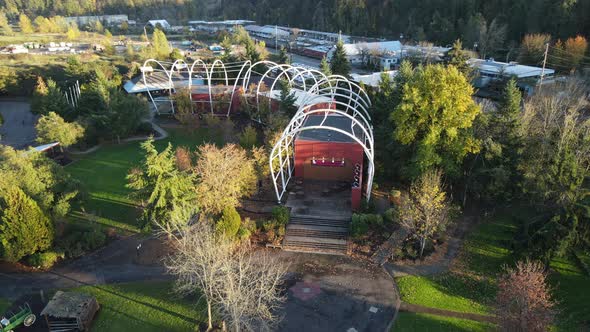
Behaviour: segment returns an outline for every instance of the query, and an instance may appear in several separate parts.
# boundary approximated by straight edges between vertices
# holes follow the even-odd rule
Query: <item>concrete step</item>
[[[334,239],[320,238],[308,237],[294,236],[286,235],[283,244],[283,249],[288,251],[307,252],[344,255],[347,253],[347,241],[342,239]]]
[[[345,231],[346,232],[319,231],[320,230],[293,229],[290,229],[286,232],[290,236],[319,238],[330,239],[341,239],[345,240],[349,234]]]
[[[287,230],[298,230],[319,231],[326,232],[339,233],[343,233],[347,234],[348,232],[348,227],[334,226],[315,225],[295,224],[288,224],[287,226]]]
[[[350,221],[346,219],[331,219],[323,218],[297,217],[291,217],[289,224],[305,225],[316,226],[326,226],[348,228],[350,223]]]

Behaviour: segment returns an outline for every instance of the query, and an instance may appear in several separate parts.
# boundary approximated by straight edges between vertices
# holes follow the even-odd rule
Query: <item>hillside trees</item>
[[[19,17],[19,26],[21,30],[21,32],[25,34],[29,34],[34,32],[34,29],[31,21],[28,16],[27,16],[24,14],[20,14]]]

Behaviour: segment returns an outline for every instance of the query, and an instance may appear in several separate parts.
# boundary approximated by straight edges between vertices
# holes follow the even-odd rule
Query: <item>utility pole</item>
[[[275,49],[278,50],[278,29],[276,24],[275,27]]]
[[[539,85],[539,91],[541,90],[544,76],[545,72],[547,56],[548,56],[549,43],[546,43],[545,48],[543,64],[540,78]]]

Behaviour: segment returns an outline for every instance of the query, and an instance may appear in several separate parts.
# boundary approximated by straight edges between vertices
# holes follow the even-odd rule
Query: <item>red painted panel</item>
[[[303,140],[296,140],[294,153],[295,159],[295,176],[304,178],[313,179],[354,182],[354,167],[358,164],[361,170],[363,169],[364,152],[360,144],[356,143],[330,142]],[[345,167],[328,167],[316,165],[312,165],[312,158],[320,159],[323,157],[330,160],[334,157],[337,160],[345,159]],[[351,200],[353,210],[358,210],[360,207],[362,189],[362,170],[359,178],[359,186],[352,189],[352,195]]]

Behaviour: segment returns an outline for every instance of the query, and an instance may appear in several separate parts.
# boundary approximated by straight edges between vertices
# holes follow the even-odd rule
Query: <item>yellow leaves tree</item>
[[[226,206],[231,206],[235,207],[239,205],[239,199],[253,193],[256,187],[256,176],[254,162],[249,158],[245,150],[234,144],[229,144],[221,148],[211,144],[206,144],[199,147],[197,154],[197,164],[194,171],[197,177],[197,184],[195,189],[200,207],[204,213],[211,215],[219,214]]]
[[[30,34],[34,32],[34,29],[31,20],[24,14],[20,14],[19,19],[19,26],[21,30],[22,33],[26,34]]]
[[[392,113],[390,117],[394,124],[393,137],[400,143],[407,146],[412,153],[409,162],[405,167],[404,172],[413,178],[433,167],[441,167],[448,176],[456,176],[459,172],[460,165],[463,159],[467,154],[479,151],[479,143],[473,136],[470,130],[475,119],[480,112],[480,107],[472,100],[473,88],[462,73],[453,66],[437,65],[418,66],[406,74],[405,82],[402,87],[401,101]]]
[[[402,197],[399,209],[399,219],[402,226],[409,230],[412,237],[418,242],[420,258],[422,257],[426,243],[430,239],[438,232],[443,231],[449,221],[449,203],[443,188],[442,175],[442,171],[438,170],[429,170],[421,175],[411,186],[408,194]]]

